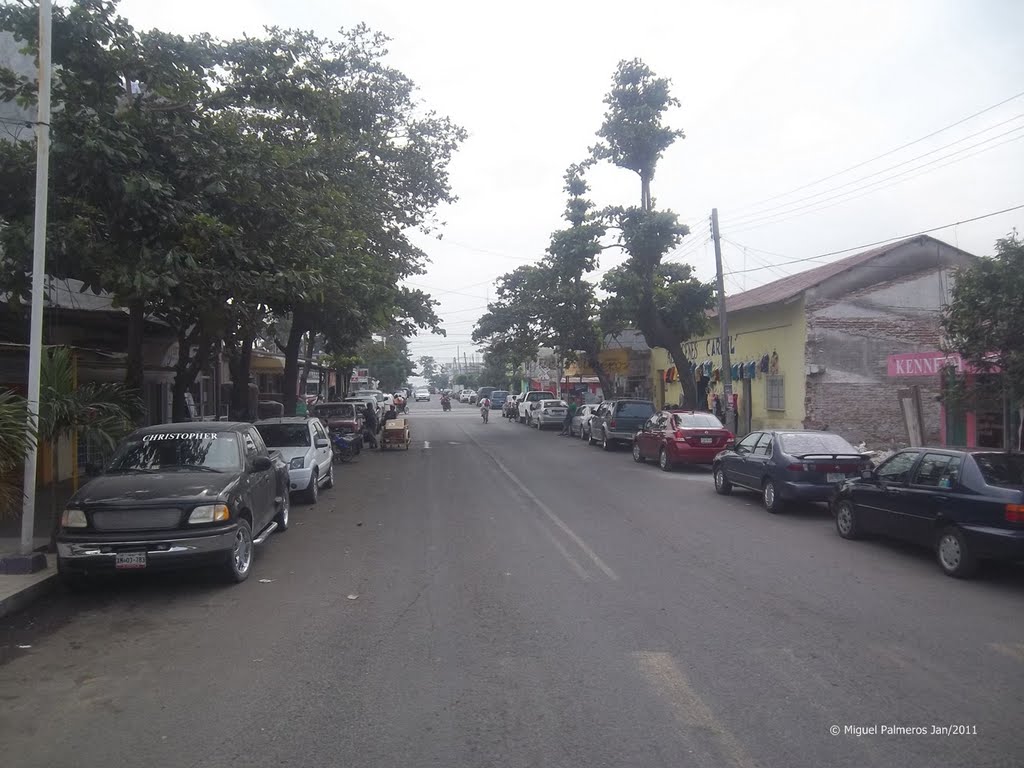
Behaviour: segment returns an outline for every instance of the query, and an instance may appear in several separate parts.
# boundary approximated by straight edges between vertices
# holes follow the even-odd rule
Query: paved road
[[[722,766],[1019,766],[1024,764],[1024,574],[1014,567],[973,583],[943,577],[927,555],[898,545],[840,541],[826,512],[814,508],[769,517],[751,496],[717,497],[705,470],[666,472],[634,464],[625,450],[613,454],[496,419],[486,426],[468,405],[443,414],[436,402],[413,406],[411,451],[368,455],[338,472],[339,485],[314,507],[295,507],[292,529],[261,547],[251,580],[234,588],[212,583],[205,574],[137,580],[86,596],[63,595],[0,623],[0,747],[3,766],[382,766],[502,767]],[[976,728],[975,736],[829,734],[830,727],[952,725]]]

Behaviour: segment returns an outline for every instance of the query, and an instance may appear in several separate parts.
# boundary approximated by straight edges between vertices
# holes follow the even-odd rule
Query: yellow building
[[[956,268],[972,265],[976,257],[929,236],[919,236],[839,259],[726,298],[738,434],[764,428],[828,428],[856,444],[889,445],[907,442],[907,433],[897,389],[917,385],[923,395],[926,440],[939,441],[944,433],[937,377],[893,378],[888,360],[941,348],[941,311],[948,302]],[[698,408],[709,408],[712,396],[723,393],[722,361],[716,314],[711,331],[704,337],[688,341],[683,348],[694,369],[682,374],[694,376],[698,389]],[[656,405],[678,404],[681,392],[678,375],[665,349],[652,352],[651,372]]]

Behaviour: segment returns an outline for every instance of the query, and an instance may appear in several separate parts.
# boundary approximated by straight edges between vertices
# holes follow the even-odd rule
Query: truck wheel
[[[240,583],[247,579],[251,570],[254,550],[251,527],[248,521],[243,518],[238,520],[236,533],[232,549],[224,568],[224,572],[229,582]]]
[[[287,488],[283,492],[283,498],[280,509],[274,519],[277,524],[276,532],[283,532],[288,529],[290,517],[290,497]]]

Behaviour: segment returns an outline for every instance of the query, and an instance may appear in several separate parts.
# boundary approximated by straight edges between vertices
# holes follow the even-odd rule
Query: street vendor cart
[[[385,422],[382,434],[381,445],[381,449],[388,449],[403,448],[408,451],[411,440],[409,427],[406,419],[401,417],[396,419],[392,419]]]

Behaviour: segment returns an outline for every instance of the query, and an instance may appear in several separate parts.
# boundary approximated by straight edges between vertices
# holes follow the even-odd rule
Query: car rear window
[[[843,453],[848,454],[858,454],[857,450],[844,439],[837,435],[829,433],[809,432],[805,433],[780,433],[778,436],[780,440],[782,451],[790,455],[829,454]]]
[[[619,404],[616,411],[616,415],[622,417],[641,417],[646,418],[654,413],[654,409],[653,404],[648,403],[630,402]]]
[[[307,447],[311,444],[308,425],[296,423],[297,424],[270,424],[256,425],[267,446],[275,448],[294,447]]]
[[[675,414],[673,417],[674,425],[679,428],[723,428],[722,424],[714,415],[710,414],[696,413],[698,414]]]
[[[1024,486],[1024,456],[1016,454],[994,453],[977,454],[973,456],[987,485],[1017,487]]]

